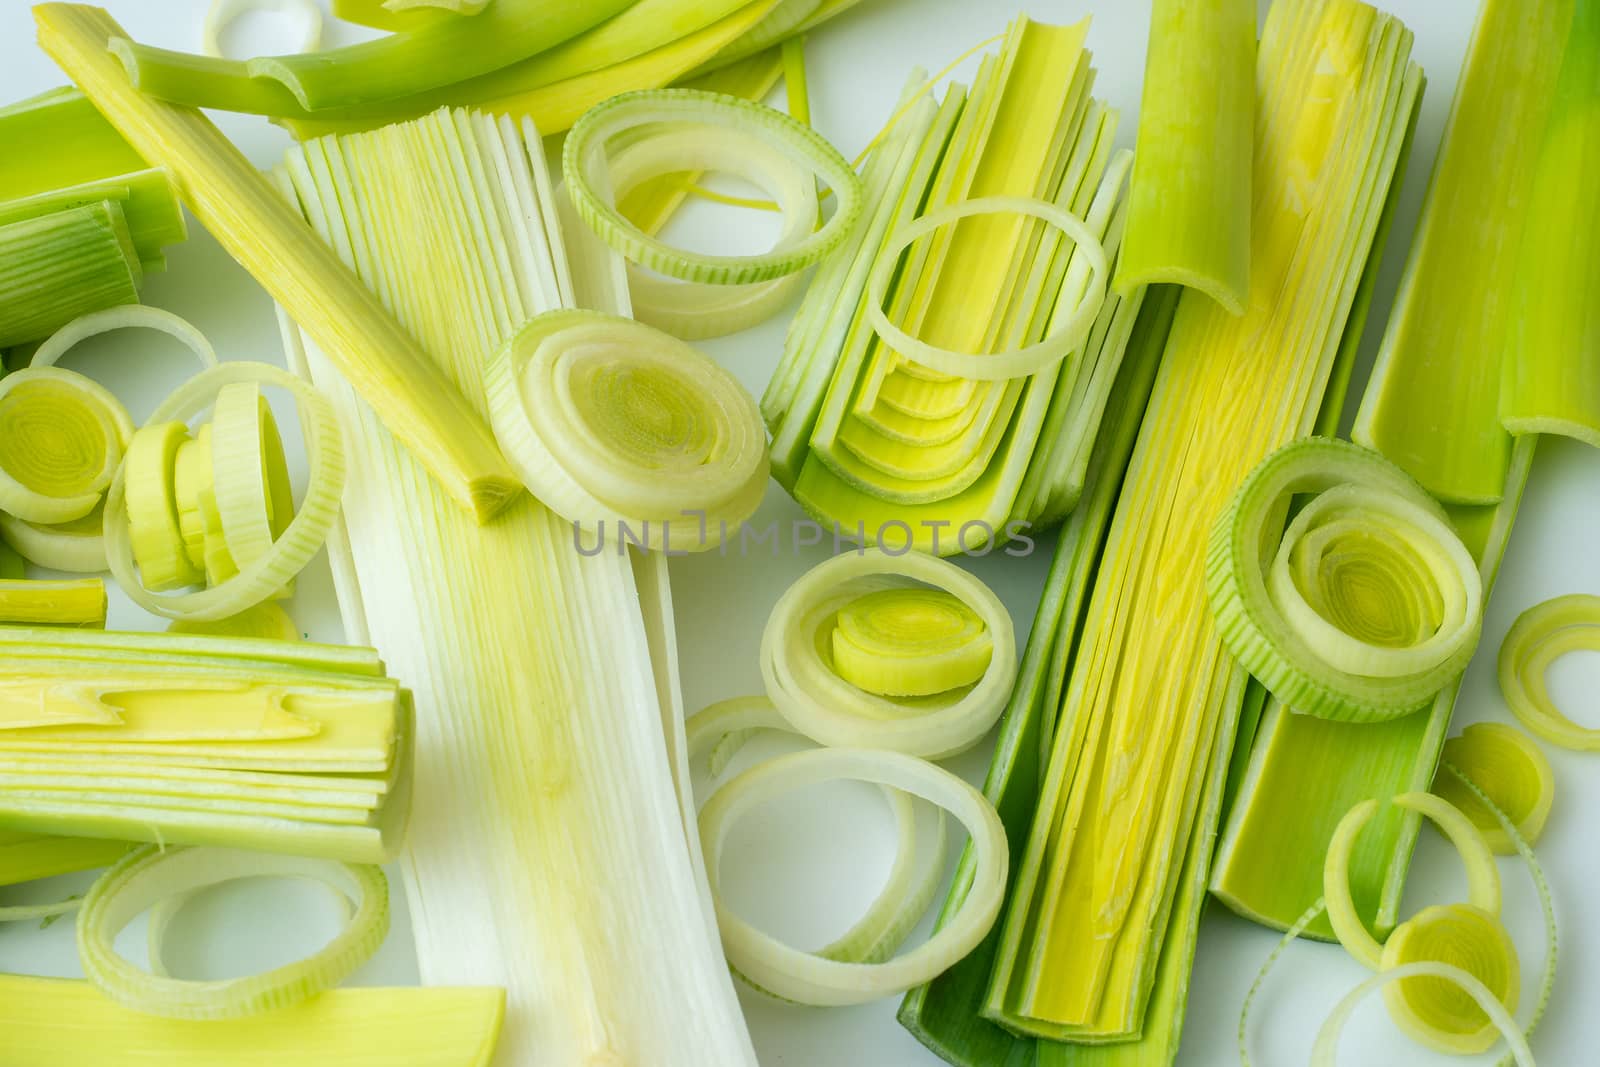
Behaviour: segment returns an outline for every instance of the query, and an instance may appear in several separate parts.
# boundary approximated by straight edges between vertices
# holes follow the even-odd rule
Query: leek
[[[1255,112],[1254,79],[1255,6],[1247,0],[1160,0],[1153,9],[1125,246],[1115,284],[1120,292],[1155,282],[1177,283],[1204,291],[1232,314],[1243,314],[1249,292],[1251,185],[1250,180]]]
[[[120,203],[105,200],[0,225],[0,346],[40,339],[80,315],[106,307],[137,302],[142,268]]]
[[[19,370],[0,380],[0,509],[26,521],[58,525],[85,517],[100,503],[133,437],[132,422],[125,409],[110,393],[82,375],[52,367]]]
[[[1268,453],[1316,427],[1378,235],[1419,97],[1422,74],[1409,60],[1411,35],[1398,21],[1349,0],[1279,0],[1268,19],[1260,53],[1250,312],[1235,319],[1204,294],[1187,292],[1178,310],[1085,621],[1033,827],[1013,889],[984,1014],[1010,1028],[1064,1043],[1042,1046],[1041,1060],[1080,1063],[1103,1052],[1068,1042],[1134,1042],[1104,1056],[1134,1063],[1169,1063],[1175,1052],[1209,855],[1247,680],[1204,617],[1206,541],[1232,490]]]
[[[615,543],[592,555],[567,523],[529,497],[514,503],[499,522],[480,529],[453,508],[327,359],[287,330],[290,357],[330,394],[348,435],[351,472],[343,530],[331,550],[344,618],[414,676],[420,706],[419,777],[430,800],[418,808],[401,865],[424,982],[504,982],[509,993],[506,1063],[647,1062],[663,1065],[753,1065],[755,1058],[716,933],[692,818],[683,803],[687,774],[673,702],[670,613],[659,586],[642,583]],[[485,361],[528,317],[568,305],[621,272],[581,224],[557,227],[539,133],[503,117],[448,111],[376,134],[313,140],[291,154],[284,172],[296,204],[485,415]],[[615,936],[624,929],[652,931],[648,940]],[[616,315],[624,305],[592,307]]]
[[[104,581],[97,579],[66,581],[50,581],[0,578],[0,625],[59,626],[103,628],[106,620],[107,602]]]
[[[1446,741],[1441,758],[1446,766],[1435,775],[1432,790],[1466,814],[1484,835],[1492,850],[1501,855],[1516,854],[1515,843],[1501,827],[1495,811],[1503,812],[1529,846],[1538,842],[1555,799],[1554,773],[1548,760],[1533,739],[1514,727],[1500,723],[1486,722],[1469,725],[1461,734]],[[1464,784],[1463,775],[1477,788],[1471,790]],[[1479,798],[1486,793],[1487,802]]]
[[[63,1062],[93,1062],[102,1067],[134,1067],[157,1060],[168,1067],[259,1067],[291,1061],[309,1067],[386,1067],[400,1059],[412,1067],[490,1067],[503,1019],[505,998],[502,990],[435,988],[333,990],[307,1002],[268,1015],[222,1022],[182,1022],[138,1013],[114,1004],[86,982],[0,975],[0,1023],[6,1034],[7,1067],[56,1067]]]
[[[1508,632],[1497,659],[1500,689],[1514,715],[1532,732],[1554,744],[1578,751],[1600,751],[1600,730],[1579,725],[1562,713],[1550,696],[1546,679],[1548,668],[1558,658],[1572,651],[1600,649],[1600,596],[1574,594],[1547,601],[1522,613]]]
[[[345,265],[316,236],[209,120],[195,111],[150,100],[135,89],[105,47],[122,30],[103,10],[73,5],[47,4],[34,8],[42,47],[83,87],[87,95],[139,152],[169,167],[184,199],[202,222],[323,347],[401,441],[412,450],[458,503],[485,521],[521,494],[519,485],[495,445],[485,421]]]

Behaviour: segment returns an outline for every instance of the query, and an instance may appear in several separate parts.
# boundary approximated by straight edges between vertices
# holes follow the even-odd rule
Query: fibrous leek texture
[[[0,975],[0,1027],[6,1035],[6,1067],[57,1067],[65,1063],[93,1063],[100,1067],[131,1067],[158,1062],[165,1067],[268,1067],[289,1063],[312,1067],[385,1067],[402,1061],[410,1067],[489,1067],[505,1012],[503,991],[490,988],[339,989],[283,1010],[244,1019],[198,1022],[173,1020],[136,1012],[113,1003],[86,982]]]
[[[1093,73],[1084,43],[1088,26],[1052,27],[1022,19],[1013,25],[1000,52],[984,59],[971,91],[954,85],[941,102],[914,100],[867,164],[868,220],[818,271],[762,404],[773,434],[773,472],[811,513],[867,542],[909,527],[912,548],[940,554],[978,551],[1063,516],[1076,502],[1108,392],[1119,368],[1142,292],[1100,303],[1108,263],[1120,243],[1129,155],[1112,151],[1117,114],[1089,96]],[[1007,363],[1078,322],[1089,327],[1064,357],[1014,374],[955,376],[934,370],[877,337],[869,311],[881,284],[886,322],[922,342],[963,354],[959,360],[981,370],[985,359]],[[952,222],[908,242],[907,227],[942,210]],[[1082,220],[1069,235],[1038,217],[1056,208]],[[953,215],[991,198],[994,207],[956,224]],[[1079,246],[1090,235],[1104,249]]]
[[[120,203],[101,201],[0,225],[0,346],[41,339],[82,315],[105,308],[137,302],[142,270]]]
[[[197,111],[151,99],[135,89],[107,47],[123,31],[102,9],[68,4],[45,4],[34,9],[40,43],[138,152],[169,169],[186,203],[219,241],[279,301],[337,365],[389,429],[423,464],[457,503],[485,521],[522,494],[483,417],[352,272],[207,118]]]
[[[1502,357],[1514,314],[1511,299],[1513,249],[1527,205],[1533,144],[1528,131],[1541,129],[1571,8],[1571,0],[1521,4],[1488,0],[1481,12],[1401,290],[1352,435],[1377,448],[1447,503],[1449,517],[1479,566],[1486,598],[1496,578],[1529,473],[1536,437],[1512,440],[1502,427],[1498,409]],[[1321,858],[1340,818],[1356,803],[1429,788],[1459,689],[1454,684],[1438,694],[1425,712],[1382,724],[1344,725],[1294,713],[1274,699],[1266,702],[1255,730],[1241,730],[1237,795],[1218,845],[1211,892],[1248,919],[1287,930],[1321,894]],[[1385,806],[1362,834],[1352,854],[1349,881],[1357,912],[1379,933],[1395,926],[1420,818],[1401,809]],[[1329,938],[1332,928],[1320,918],[1306,928],[1307,937]]]
[[[1210,852],[1247,681],[1206,617],[1205,560],[1211,530],[1236,486],[1269,452],[1317,427],[1329,384],[1341,382],[1347,330],[1360,327],[1361,292],[1421,91],[1422,73],[1410,60],[1411,35],[1400,22],[1352,0],[1279,0],[1269,16],[1259,55],[1251,294],[1245,315],[1233,318],[1206,295],[1189,291],[1180,304],[1111,529],[1062,703],[1036,817],[1013,890],[984,1014],[1009,1028],[1042,1037],[1040,1062],[1170,1063],[1176,1052]]]
[[[419,806],[401,865],[424,982],[502,983],[509,990],[505,1064],[616,1063],[754,1065],[754,1055],[715,931],[709,894],[684,808],[688,778],[672,698],[671,621],[659,587],[642,588],[617,539],[575,541],[572,526],[529,497],[483,529],[457,510],[324,357],[311,347],[301,357],[350,432],[346,536],[332,546],[344,617],[393,661],[405,664],[419,704]],[[463,111],[447,111],[369,133],[310,141],[289,157],[286,170],[298,206],[481,413],[487,409],[483,383],[486,360],[526,320],[622,277],[601,248],[569,267],[539,136],[532,126]],[[571,222],[562,228],[577,242],[587,231]]]

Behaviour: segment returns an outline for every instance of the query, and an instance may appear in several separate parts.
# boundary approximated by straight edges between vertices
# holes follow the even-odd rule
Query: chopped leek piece
[[[228,618],[209,622],[195,622],[175,621],[169,627],[169,632],[297,642],[303,638],[301,631],[281,605],[269,600]]]
[[[252,10],[267,10],[293,17],[298,23],[301,33],[299,52],[311,52],[320,48],[323,26],[321,10],[313,0],[212,0],[202,25],[202,52],[217,59],[225,56],[221,41],[222,34],[230,24],[242,15]]]
[[[139,586],[150,592],[168,591],[200,583],[202,571],[190,560],[174,503],[178,498],[176,474],[179,449],[187,443],[188,433],[185,423],[172,420],[148,423],[135,434],[128,450],[128,459],[120,474],[125,482],[124,495],[128,541],[131,547],[131,558],[139,567]],[[122,517],[118,514],[110,522],[120,527]]]
[[[993,656],[993,640],[983,619],[952,593],[928,589],[900,588],[866,594],[846,604],[838,612],[832,638],[833,663],[839,676],[864,691],[883,696],[929,696],[977,684],[986,675]]]
[[[236,567],[247,567],[268,554],[276,541],[282,538],[293,517],[292,487],[283,442],[259,382],[233,382],[217,390],[211,424],[211,478],[214,484],[215,503],[228,554]]]
[[[1500,689],[1514,715],[1533,733],[1560,747],[1583,751],[1600,751],[1600,730],[1581,726],[1562,713],[1549,694],[1546,676],[1552,662],[1571,651],[1600,649],[1600,596],[1573,594],[1546,601],[1522,613],[1508,632],[1498,656],[1498,673]]]
[[[123,31],[107,14],[95,8],[47,3],[34,9],[41,45],[85,91],[96,107],[152,161],[169,167],[183,197],[200,220],[329,353],[365,399],[458,502],[485,521],[520,495],[520,487],[498,451],[486,423],[376,299],[216,127],[199,112],[151,100],[129,84],[120,65],[105,49]],[[503,6],[515,15],[517,3]]]
[[[1243,314],[1249,292],[1251,181],[1255,104],[1254,85],[1255,5],[1246,0],[1159,0],[1153,9],[1125,247],[1114,285],[1123,293],[1143,283],[1170,282],[1206,292],[1232,314]]]
[[[103,541],[104,507],[103,502],[83,518],[59,525],[33,524],[0,512],[0,540],[30,562],[48,569],[70,573],[93,574],[109,570]]]
[[[1263,122],[1257,126],[1250,311],[1234,318],[1202,292],[1184,293],[1133,459],[1065,693],[1037,815],[1012,888],[985,1015],[1011,1029],[1062,1044],[1039,1056],[1057,1063],[1088,1062],[1099,1053],[1076,1043],[1128,1042],[1117,1054],[1131,1063],[1167,1063],[1174,1056],[1208,865],[1247,681],[1205,616],[1207,542],[1234,489],[1267,455],[1315,428],[1370,263],[1420,95],[1422,75],[1410,59],[1412,36],[1398,21],[1352,0],[1277,0],[1267,23],[1257,67]]]
[[[963,752],[979,742],[998,719],[1016,676],[1015,640],[1009,613],[989,587],[953,564],[918,553],[895,556],[879,550],[837,556],[812,569],[788,590],[775,607],[763,635],[760,664],[768,696],[795,729],[820,744],[884,749],[939,760]],[[915,673],[926,682],[930,673],[950,683],[930,694],[879,695],[883,687],[877,673],[906,674],[881,661],[874,665],[873,686],[859,686],[850,675],[860,676],[861,658],[847,655],[842,669],[833,652],[841,639],[860,648],[864,628],[850,622],[862,598],[893,590],[898,598],[911,580],[955,598],[980,625],[990,647],[975,685],[959,684],[970,672],[971,663],[957,671],[945,670],[947,650],[938,641],[896,650],[897,654],[920,661]],[[864,659],[883,654],[868,646]]]
[[[1507,724],[1487,722],[1469,725],[1461,734],[1444,742],[1443,763],[1458,770],[1440,769],[1434,780],[1432,790],[1466,814],[1481,830],[1493,851],[1501,855],[1516,855],[1515,844],[1502,829],[1495,810],[1506,814],[1529,845],[1538,843],[1554,801],[1554,772],[1539,746],[1523,732]],[[1488,795],[1492,808],[1479,800],[1478,791]],[[1463,775],[1478,788],[1470,791],[1462,782]]]
[[[85,376],[58,368],[28,368],[0,378],[0,509],[24,521],[58,525],[85,517],[100,503],[134,435],[130,416],[114,396]]]
[[[387,1067],[402,1060],[410,1067],[490,1067],[504,1015],[505,995],[501,989],[455,988],[337,989],[279,1012],[224,1022],[175,1021],[135,1012],[113,1003],[87,982],[0,975],[0,1024],[7,1036],[7,1067],[58,1067],[62,1062],[96,1063],[98,1067],[136,1067],[158,1061],[166,1067],[254,1067],[266,1063],[292,1063],[305,1067]]]
[[[80,315],[114,305],[135,303],[143,271],[120,203],[100,201],[0,225],[0,347],[40,339]]]
[[[0,625],[61,626],[103,628],[106,620],[107,600],[104,582],[99,579],[53,581],[0,578]]]
[[[280,1011],[311,998],[336,985],[369,960],[386,938],[389,927],[388,884],[380,868],[216,848],[178,848],[146,847],[130,852],[95,882],[84,899],[77,925],[79,956],[86,977],[112,1000],[135,1011],[181,1020],[228,1020]],[[136,917],[173,899],[181,899],[206,888],[237,879],[254,877],[303,878],[325,883],[348,898],[353,907],[344,929],[311,957],[249,977],[209,981],[189,981],[143,971],[118,953],[113,941]]]
[[[1352,432],[1353,440],[1379,451],[1408,472],[1441,502],[1482,506],[1497,503],[1508,481],[1512,442],[1499,418],[1502,365],[1516,317],[1520,246],[1544,129],[1572,20],[1573,0],[1484,0],[1393,312]]]

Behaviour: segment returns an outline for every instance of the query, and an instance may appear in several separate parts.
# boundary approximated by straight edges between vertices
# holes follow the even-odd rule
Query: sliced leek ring
[[[708,801],[699,815],[707,872],[725,948],[731,965],[760,989],[787,1000],[815,1006],[840,1006],[864,1003],[901,992],[933,979],[971,952],[991,930],[1003,901],[1009,863],[1005,829],[993,807],[974,787],[936,765],[897,753],[859,749],[827,748],[784,755],[753,767],[724,784]],[[720,868],[732,825],[749,810],[794,789],[837,780],[855,780],[881,785],[921,798],[949,812],[967,828],[975,858],[975,875],[961,909],[924,944],[895,959],[877,963],[844,963],[788,946],[748,923],[720,900]]]
[[[1545,675],[1554,661],[1572,651],[1600,650],[1600,597],[1582,593],[1555,598],[1527,610],[1515,621],[1502,644],[1498,660],[1499,688],[1513,713],[1530,732],[1563,748],[1581,751],[1600,751],[1600,730],[1581,726],[1562,713],[1549,693]]]
[[[1520,961],[1510,936],[1499,918],[1467,903],[1429,906],[1395,929],[1385,943],[1380,971],[1389,973],[1415,961],[1456,966],[1483,984],[1507,1013],[1516,1013],[1521,989]],[[1386,983],[1382,993],[1395,1023],[1416,1042],[1454,1055],[1471,1055],[1487,1051],[1501,1037],[1498,1027],[1475,998],[1465,993],[1458,983],[1423,977]]]
[[[844,605],[838,612],[832,636],[833,664],[840,678],[867,692],[886,697],[930,696],[979,683],[993,659],[993,641],[982,618],[958,598],[946,591],[921,588],[897,588],[866,594]]]
[[[938,760],[967,750],[981,740],[1001,714],[1017,672],[1014,630],[1009,614],[992,590],[955,564],[916,552],[895,556],[877,548],[832,558],[806,574],[779,599],[762,638],[761,667],[768,696],[794,728],[820,744],[883,749]],[[991,647],[985,670],[974,685],[951,688],[934,696],[893,699],[859,688],[837,672],[832,651],[838,613],[863,596],[906,586],[909,578],[951,595],[980,620]],[[935,641],[928,663],[936,671],[948,666],[948,648]],[[908,656],[893,673],[903,676],[916,649],[906,649]],[[969,663],[945,680],[958,680],[970,673]]]
[[[280,13],[295,18],[300,30],[300,40],[296,51],[303,53],[319,50],[323,34],[323,16],[320,7],[311,0],[213,0],[207,10],[202,27],[202,54],[225,59],[221,40],[222,34],[231,23],[247,12],[260,10]]]
[[[287,527],[293,515],[292,489],[286,455],[276,422],[258,382],[234,382],[223,387],[217,392],[211,424],[211,471],[217,512],[228,553],[235,566],[245,566],[265,556]]]
[[[303,636],[298,626],[279,603],[266,601],[229,618],[207,622],[175,621],[169,625],[167,632],[235,638],[245,638],[294,642],[302,641]]]
[[[175,508],[175,473],[179,449],[190,440],[186,424],[170,420],[150,422],[137,432],[129,449],[127,462],[117,476],[118,484],[126,485],[125,508],[107,509],[107,539],[112,526],[126,527],[133,557],[140,570],[140,580],[148,590],[163,591],[182,588],[199,582],[203,576],[189,561]]]
[[[133,433],[132,422],[119,400],[95,382],[75,372],[49,367],[24,369],[0,378],[0,510],[24,521],[43,524],[60,524],[83,518],[100,503]]]
[[[212,588],[162,595],[146,586],[137,574],[126,515],[130,488],[122,470],[114,479],[107,502],[106,545],[111,572],[132,599],[151,613],[175,620],[210,621],[233,616],[279,593],[311,560],[324,543],[337,516],[345,479],[344,451],[338,422],[329,403],[312,386],[280,369],[260,363],[229,362],[202,373],[167,398],[152,417],[152,422],[189,420],[206,410],[223,387],[234,382],[252,382],[287,390],[296,398],[310,466],[304,500],[267,555],[239,568],[238,573]],[[165,506],[174,507],[170,495]]]
[[[765,429],[754,401],[733,376],[683,342],[636,322],[594,312],[565,310],[538,315],[491,357],[486,382],[492,425],[505,454],[532,493],[558,514],[604,539],[608,521],[619,544],[631,536],[654,550],[702,551],[715,547],[756,510],[766,490],[768,470]]]
[[[29,367],[38,368],[53,366],[72,348],[86,339],[124,328],[146,328],[165,333],[183,343],[197,357],[203,368],[215,367],[218,361],[213,347],[197,328],[173,313],[146,305],[130,305],[111,308],[85,315],[64,326],[42,344],[33,354]]]
[[[1222,640],[1243,666],[1290,708],[1319,717],[1354,722],[1383,721],[1416,712],[1466,669],[1481,631],[1484,596],[1479,569],[1440,507],[1404,472],[1376,453],[1345,442],[1313,438],[1292,443],[1267,458],[1244,482],[1214,527],[1207,567],[1208,594]],[[1312,495],[1279,540],[1272,536],[1292,498]]]
[[[1506,815],[1529,845],[1538,843],[1554,802],[1555,781],[1552,767],[1539,746],[1521,730],[1507,724],[1487,722],[1470,725],[1460,735],[1446,741],[1443,752],[1443,764],[1434,780],[1433,791],[1465,813],[1483,833],[1491,849],[1499,855],[1516,855],[1516,844],[1501,826],[1497,811]],[[1479,799],[1480,792],[1487,795],[1493,806]]]
[[[0,512],[0,538],[24,559],[40,567],[68,573],[90,574],[108,571],[103,535],[104,519],[104,501],[86,516],[68,523],[50,525],[30,523]]]
[[[878,255],[869,278],[865,308],[870,325],[886,344],[905,359],[940,373],[976,381],[1002,381],[1036,374],[1060,363],[1085,341],[1099,316],[1106,293],[1108,269],[1106,253],[1097,236],[1081,218],[1049,202],[1019,197],[986,197],[949,204],[897,230]],[[991,354],[955,352],[921,341],[890,321],[885,305],[888,290],[905,250],[916,242],[966,218],[990,214],[1017,214],[1043,221],[1070,238],[1092,274],[1071,314],[1058,315],[1059,325],[1042,341],[1011,351]]]
[[[388,885],[380,868],[222,848],[145,846],[132,851],[103,875],[88,892],[78,917],[79,953],[85,976],[110,998],[133,1010],[175,1019],[214,1020],[238,1018],[289,1007],[337,985],[373,956],[389,932]],[[308,959],[246,978],[217,981],[186,981],[142,970],[120,955],[113,944],[117,936],[139,915],[207,887],[251,877],[308,878],[338,887],[356,906],[347,926],[326,946]]]
[[[860,220],[866,202],[862,179],[834,147],[810,128],[767,106],[719,93],[682,89],[664,89],[623,93],[591,109],[570,130],[563,153],[563,175],[579,217],[609,245],[634,264],[683,281],[723,285],[741,285],[768,281],[797,273],[836,249]],[[678,249],[648,234],[622,215],[609,188],[608,152],[619,135],[635,135],[638,129],[666,127],[742,132],[761,138],[796,166],[816,175],[833,190],[838,205],[831,219],[796,245],[753,256],[701,255]]]

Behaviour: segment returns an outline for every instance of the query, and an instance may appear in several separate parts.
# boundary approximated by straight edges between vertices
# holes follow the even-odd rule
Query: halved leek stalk
[[[496,447],[486,423],[366,288],[207,118],[198,112],[151,100],[134,88],[106,47],[122,29],[99,9],[47,3],[34,9],[41,44],[130,142],[153,161],[169,167],[183,197],[200,220],[326,350],[365,399],[457,501],[485,522],[522,492]]]
[[[1250,287],[1251,162],[1255,116],[1254,74],[1255,6],[1247,0],[1159,0],[1153,7],[1125,245],[1114,284],[1120,293],[1157,281],[1179,284],[1204,291],[1232,314],[1243,314]]]
[[[683,794],[687,784],[671,703],[670,623],[658,561],[641,564],[647,587],[615,549],[591,556],[577,550],[571,525],[527,496],[482,530],[454,509],[330,363],[290,328],[287,349],[330,396],[349,435],[348,550],[335,550],[344,617],[415,675],[422,713],[419,772],[431,799],[418,809],[402,864],[423,981],[504,982],[510,997],[506,1063],[647,1062],[665,1067],[747,1067],[756,1061],[720,945]],[[531,124],[449,110],[384,131],[308,142],[289,157],[293,195],[314,223],[485,415],[484,362],[526,319],[569,303],[593,278],[619,279],[621,271],[581,224],[556,225],[541,139]],[[650,940],[615,937],[619,929],[651,929]],[[562,230],[580,251],[569,272]],[[613,302],[593,310],[626,313]]]
[[[202,53],[217,58],[224,58],[225,54],[221,42],[222,33],[241,15],[251,10],[264,9],[294,18],[299,24],[300,37],[299,52],[317,51],[321,44],[323,25],[321,8],[311,0],[212,0],[202,24]]]
[[[1432,790],[1466,814],[1484,835],[1494,853],[1505,855],[1517,854],[1515,844],[1501,827],[1496,809],[1512,821],[1521,837],[1530,845],[1538,843],[1554,801],[1554,772],[1539,746],[1521,730],[1503,723],[1486,722],[1469,725],[1461,734],[1444,742],[1442,761],[1454,770],[1442,767],[1434,779]],[[1479,792],[1487,794],[1492,807],[1479,799]],[[1477,788],[1469,790],[1463,782],[1463,775]]]
[[[107,602],[104,581],[97,579],[54,581],[0,578],[0,625],[59,626],[103,628],[106,620]]]
[[[1205,543],[1228,495],[1264,456],[1316,427],[1381,225],[1420,93],[1422,74],[1410,60],[1411,35],[1398,21],[1350,0],[1278,0],[1268,21],[1259,56],[1260,108],[1255,178],[1250,312],[1234,319],[1204,294],[1186,293],[1177,315],[1089,610],[1030,840],[1012,892],[985,1014],[1011,1028],[1063,1042],[1137,1041],[1116,1054],[1132,1063],[1169,1063],[1174,1055],[1211,846],[1246,681],[1203,616]],[[1049,1053],[1053,1062],[1082,1062],[1099,1053],[1065,1043]]]
[[[1572,21],[1574,0],[1487,0],[1482,6],[1396,304],[1351,435],[1355,441],[1381,452],[1411,474],[1441,502],[1482,506],[1497,503],[1508,481],[1512,441],[1499,419],[1502,364],[1518,309],[1518,257],[1544,130]]]
[[[283,443],[270,408],[258,382],[233,382],[216,391],[211,424],[211,474],[219,523],[230,559],[236,567],[247,567],[268,554],[277,540],[283,537],[294,516],[292,489]]]
[[[886,590],[861,596],[839,609],[832,637],[833,665],[840,677],[866,692],[892,697],[925,697],[977,684],[988,671],[994,652],[993,638],[983,618],[950,592],[911,588]]]
[[[262,1067],[266,1064],[291,1062],[307,1067],[385,1067],[401,1060],[411,1067],[490,1067],[504,1018],[505,993],[497,988],[455,988],[337,989],[279,1012],[219,1023],[177,1021],[139,1013],[115,1004],[87,982],[0,975],[0,1023],[7,1036],[7,1067],[56,1067],[63,1062],[94,1062],[103,1067],[131,1067],[157,1061],[168,1067]]]
[[[105,200],[0,225],[0,347],[42,338],[79,315],[115,305],[135,303],[142,270],[120,203]]]
[[[0,378],[0,510],[30,523],[61,524],[85,517],[99,504],[133,438],[131,419],[119,401],[101,386],[74,372],[51,367],[23,369]]]
[[[1600,730],[1580,726],[1562,713],[1548,693],[1546,675],[1552,662],[1571,651],[1600,649],[1600,597],[1576,593],[1542,603],[1520,614],[1505,638],[1498,659],[1499,686],[1511,710],[1527,729],[1548,741],[1569,749],[1600,752]]]

